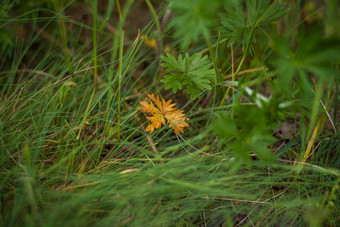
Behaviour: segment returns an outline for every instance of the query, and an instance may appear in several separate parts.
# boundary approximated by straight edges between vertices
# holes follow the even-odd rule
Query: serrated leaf
[[[174,103],[172,104],[172,100],[165,101],[164,99],[160,100],[158,95],[155,96],[152,92],[152,94],[147,94],[150,99],[150,102],[144,101],[140,101],[141,107],[140,105],[139,109],[150,116],[145,117],[150,123],[144,131],[152,133],[156,129],[162,128],[162,125],[169,124],[169,128],[173,129],[176,135],[184,132],[184,128],[190,126],[186,121],[190,119],[185,117],[185,115],[182,110],[179,110],[176,108]]]
[[[197,42],[202,35],[204,39],[208,39],[211,34],[210,28],[218,23],[218,19],[216,13],[220,7],[222,1],[193,0],[168,0],[169,4],[169,8],[175,13],[175,17],[172,18],[169,23],[170,28],[175,28],[174,37],[175,39],[180,41],[180,45],[181,49],[185,49],[187,47],[193,42]]]
[[[234,116],[232,117],[228,115],[228,113],[223,112],[217,113],[214,123],[212,127],[216,134],[220,136],[226,143],[227,147],[232,149],[237,159],[247,162],[251,159],[249,155],[251,151],[258,155],[262,161],[273,161],[274,157],[266,147],[277,140],[271,135],[274,124],[266,119],[266,112],[254,106],[245,106],[238,104],[234,108]]]
[[[228,0],[224,6],[225,11],[220,15],[220,19],[222,26],[220,30],[224,36],[228,39],[228,46],[230,46],[237,42],[241,43],[244,47],[249,40],[250,42],[250,51],[254,48],[251,46],[255,43],[255,39],[252,33],[253,28],[276,21],[280,19],[286,15],[288,11],[284,4],[280,4],[276,2],[272,3],[272,1],[268,0]],[[244,10],[243,5],[246,5],[245,9]]]
[[[183,80],[180,79],[179,76],[178,76],[174,74],[169,74],[163,77],[165,78],[160,81],[165,84],[165,88],[168,89],[172,89],[175,94],[177,91],[182,89]]]
[[[179,90],[180,90],[184,87],[189,95],[193,98],[199,94],[201,90],[206,89],[210,90],[212,88],[210,84],[214,81],[215,77],[215,71],[211,68],[213,64],[209,60],[207,56],[202,56],[202,54],[195,54],[190,57],[187,52],[184,57],[181,55],[178,56],[177,61],[172,55],[162,56],[162,61],[161,66],[165,67],[169,73],[161,80],[165,85],[165,89],[172,89],[175,94]]]
[[[322,37],[322,31],[315,29],[307,34],[303,32],[300,33],[297,40],[297,45],[298,47],[295,51],[289,44],[289,40],[283,39],[274,39],[273,48],[276,53],[276,57],[272,60],[272,65],[275,65],[277,74],[282,87],[287,90],[289,89],[295,75],[298,81],[302,81],[305,86],[311,81],[307,78],[308,73],[312,73],[317,77],[326,81],[332,81],[338,73],[333,66],[335,64],[340,60],[340,39],[334,38],[333,39]],[[306,86],[303,92],[309,92],[310,87]],[[312,38],[305,38],[310,37]]]
[[[277,4],[272,7],[272,8],[263,18],[261,22],[261,24],[266,24],[274,22],[279,20],[285,16],[288,13],[289,9],[290,8],[286,8],[284,5],[280,4]]]

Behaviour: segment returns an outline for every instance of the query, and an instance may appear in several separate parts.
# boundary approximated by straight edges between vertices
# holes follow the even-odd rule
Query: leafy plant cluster
[[[175,28],[174,38],[181,41],[181,48],[186,48],[193,42],[198,42],[201,35],[206,40],[211,38],[217,31],[215,26],[220,26],[220,31],[223,37],[228,38],[228,46],[240,42],[244,47],[249,41],[252,45],[255,41],[253,34],[255,29],[263,25],[269,24],[277,21],[286,15],[288,11],[288,7],[279,1],[261,0],[256,0],[252,1],[248,0],[216,0],[207,2],[203,0],[191,1],[169,0],[169,7],[176,13],[176,17],[171,20],[169,26]]]
[[[274,129],[280,125],[279,123],[289,118],[296,118],[296,113],[300,113],[300,119],[304,122],[309,121],[301,135],[302,141],[310,139],[312,129],[315,125],[318,111],[320,105],[315,98],[315,93],[322,94],[326,81],[331,88],[339,74],[334,67],[340,60],[339,38],[333,37],[323,37],[320,25],[307,31],[301,30],[296,37],[296,47],[291,47],[289,38],[284,36],[278,36],[269,39],[260,35],[270,31],[264,26],[272,24],[287,15],[289,7],[279,1],[250,1],[234,0],[226,2],[215,0],[212,8],[218,12],[215,17],[204,10],[204,3],[199,1],[195,2],[187,1],[180,3],[176,1],[170,1],[169,7],[176,15],[169,25],[175,29],[174,38],[181,40],[181,47],[188,47],[190,43],[198,40],[189,34],[197,34],[196,29],[201,31],[209,49],[213,49],[210,39],[214,40],[213,34],[218,32],[221,37],[225,38],[226,47],[240,48],[243,54],[237,68],[233,73],[232,77],[238,76],[248,53],[262,65],[270,69],[255,79],[250,80],[249,77],[242,77],[238,80],[228,84],[234,90],[236,86],[238,90],[232,98],[237,99],[245,93],[249,101],[256,103],[256,106],[244,107],[244,103],[236,100],[232,102],[234,110],[232,116],[228,112],[217,114],[218,122],[214,128],[217,134],[227,141],[228,147],[245,160],[249,160],[249,152],[251,151],[267,159],[273,158],[267,148],[276,141],[271,135]],[[162,57],[162,65],[169,73],[165,75],[162,81],[167,89],[173,89],[174,93],[186,86],[186,90],[192,98],[196,97],[202,90],[220,86],[217,82],[223,68],[210,69],[218,67],[216,63],[223,63],[223,59],[217,62],[216,58],[225,59],[224,54],[217,55],[209,50],[211,60],[209,64],[205,55],[205,61],[190,61],[188,53],[184,59],[180,54],[177,60],[170,54]],[[255,84],[259,85],[268,79],[272,80],[265,84],[272,90],[270,97],[266,98],[257,89],[253,90],[249,87]],[[254,48],[257,39],[271,51],[267,58],[260,56],[263,52],[256,52]],[[199,26],[195,27],[190,24],[184,23],[188,16],[193,21],[200,21]],[[202,54],[196,53],[190,58],[194,59]],[[179,37],[186,30],[189,35]],[[219,46],[220,38],[214,41]],[[215,29],[218,23],[220,23],[219,29]],[[190,72],[191,65],[195,70]],[[254,119],[254,121],[248,121],[244,119]],[[253,132],[254,127],[259,131]],[[234,142],[230,143],[232,137]],[[230,68],[225,70],[230,72]]]
[[[285,5],[276,1],[272,2],[268,0],[262,1],[250,1],[234,0],[225,2],[217,0],[208,2],[206,1],[175,1],[169,0],[169,8],[177,14],[170,22],[168,27],[175,28],[174,38],[181,41],[181,47],[184,48],[188,47],[190,43],[197,41],[199,36],[203,36],[210,48],[210,41],[213,33],[219,32],[226,40],[229,46],[237,44],[242,46],[245,55],[249,49],[253,55],[254,51],[253,45],[256,39],[254,33],[258,31],[261,26],[275,22],[287,15],[288,9]],[[184,58],[180,54],[177,60],[170,54],[162,57],[163,62],[162,66],[166,68],[170,73],[166,75],[162,81],[165,85],[165,89],[172,89],[175,93],[185,86],[192,99],[196,96],[204,89],[211,89],[210,83],[219,81],[219,72],[209,68],[215,64],[209,61],[206,56],[201,59],[202,53],[190,56],[186,53]],[[220,24],[220,29],[213,29]],[[211,56],[214,62],[213,56]]]

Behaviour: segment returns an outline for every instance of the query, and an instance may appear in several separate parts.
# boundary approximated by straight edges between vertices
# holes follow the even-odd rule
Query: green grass
[[[182,13],[188,13],[188,8],[182,11],[176,8],[180,2],[171,0],[171,15],[166,22],[168,2],[164,1],[68,1],[34,1],[14,2],[6,0],[0,7],[0,194],[0,226],[310,226],[336,226],[340,223],[339,174],[340,161],[339,144],[339,44],[340,34],[339,25],[333,21],[339,18],[336,1],[289,2],[284,7],[289,9],[282,19],[263,25],[258,25],[280,1],[273,1],[263,9],[259,6],[252,11],[265,16],[257,18],[251,32],[246,33],[229,46],[223,30],[218,30],[212,15],[198,10],[195,15],[212,24],[208,33],[198,31],[198,38],[182,41],[175,33]],[[160,81],[166,73],[160,63],[168,44],[171,55],[201,53],[210,57],[216,77],[211,90],[201,89],[201,93],[192,98],[185,89],[174,93]],[[148,93],[154,93],[167,100],[172,98],[178,108],[185,110],[189,125],[183,134],[177,135],[166,125],[151,134],[144,131],[148,121],[138,107]],[[144,44],[141,35],[157,38],[158,50]],[[292,127],[282,136],[273,137],[276,131],[287,124]],[[223,13],[223,4],[216,0],[214,7]],[[139,22],[143,24],[138,32],[136,27]],[[205,29],[205,23],[196,28]]]

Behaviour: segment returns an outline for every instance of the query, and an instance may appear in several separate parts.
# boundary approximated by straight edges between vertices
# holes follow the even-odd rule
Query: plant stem
[[[217,68],[217,65],[213,49],[212,45],[209,39],[207,38],[206,37],[206,42],[208,46],[209,50],[209,54],[213,63],[214,69],[215,71],[217,84],[218,84],[222,81],[221,76]]]
[[[150,1],[148,0],[146,0],[146,3],[151,13],[156,24],[156,26],[159,34],[160,36],[162,32],[161,29],[160,23],[157,15]]]
[[[94,87],[88,104],[86,110],[82,121],[80,126],[78,134],[76,139],[78,140],[80,137],[81,132],[84,125],[84,123],[88,115],[91,104],[94,96],[95,90],[95,89]]]
[[[120,119],[121,111],[121,90],[122,74],[123,54],[124,36],[124,31],[123,29],[120,35],[120,41],[119,58],[119,66],[118,73],[119,77],[118,92],[118,127],[117,136],[119,142],[120,140],[120,131],[121,117]]]
[[[93,0],[92,2],[93,18],[93,52],[94,70],[94,76],[93,74],[95,85],[97,85],[97,0]]]
[[[235,78],[238,74],[239,73],[245,59],[247,54],[250,43],[251,37],[253,33],[254,29],[254,26],[252,26],[250,31],[247,43],[241,60],[235,73],[233,77]],[[223,105],[224,102],[227,95],[228,90],[224,95],[223,98],[220,103],[220,106]],[[234,85],[234,79],[233,81],[233,87]],[[234,100],[233,98],[233,102],[234,104]]]
[[[100,31],[103,31],[104,28],[108,20],[109,20],[113,10],[114,6],[114,0],[109,0],[108,2],[108,6],[104,17],[102,22],[99,28]]]
[[[62,46],[62,50],[66,60],[69,70],[70,73],[73,74],[73,70],[70,57],[70,51],[67,44],[67,31],[66,26],[62,18],[64,17],[63,9],[62,11],[61,8],[60,4],[63,4],[63,1],[60,1],[58,5],[58,1],[54,1],[53,4],[56,11],[58,11],[58,23],[61,30],[60,37],[61,35]]]

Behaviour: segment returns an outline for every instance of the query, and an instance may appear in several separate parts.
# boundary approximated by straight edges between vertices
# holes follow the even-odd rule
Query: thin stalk
[[[303,156],[302,164],[303,162],[304,164],[310,155],[311,151],[311,150],[314,144],[316,138],[319,133],[319,130],[322,129],[323,124],[325,120],[325,117],[321,117],[323,118],[320,118],[315,127],[313,131],[313,133],[308,143],[307,147]]]
[[[118,92],[118,125],[117,136],[119,142],[120,140],[120,131],[121,117],[120,119],[121,111],[121,91],[122,73],[123,58],[123,54],[124,36],[124,30],[122,30],[120,37],[120,41],[119,58],[119,64],[118,73],[119,77]]]
[[[217,84],[219,84],[222,80],[220,73],[218,72],[217,65],[215,58],[215,57],[212,45],[209,39],[207,38],[206,37],[206,42],[208,46],[209,50],[209,54],[213,63],[214,69],[215,71]]]
[[[159,45],[158,54],[161,55],[163,51],[163,35],[160,23],[157,15],[154,9],[154,8],[149,0],[146,0],[146,3],[151,13],[156,24],[156,25],[158,32],[158,41]],[[159,66],[159,63],[156,71],[157,74],[155,75],[158,75]],[[158,64],[159,62],[160,62],[159,60]]]
[[[234,87],[234,80],[235,76],[234,71],[234,58],[233,45],[231,45],[231,52],[232,68],[232,72],[231,76],[232,80],[232,84],[231,88],[232,86],[233,100],[234,98],[234,92],[235,94]],[[221,101],[219,106],[222,106],[224,102],[224,101],[226,98],[228,93],[229,93],[230,88],[229,86],[223,97]]]
[[[108,2],[108,6],[104,17],[102,22],[99,28],[100,31],[103,31],[106,24],[108,20],[109,20],[113,10],[114,6],[114,0],[109,0]]]
[[[320,80],[317,87],[316,92],[316,93],[312,109],[310,119],[310,124],[308,128],[307,139],[309,139],[311,135],[313,129],[319,112],[320,103],[323,91],[323,82],[324,81]]]
[[[120,20],[121,22],[122,20],[122,13],[120,4],[119,0],[116,0],[116,3],[119,16]]]
[[[150,0],[145,0],[148,7],[151,13],[156,24],[157,29],[158,33],[158,37],[157,42],[159,44],[159,48],[156,49],[157,53],[158,56],[161,56],[163,51],[163,35],[161,25],[159,21],[159,19],[154,8],[151,3]],[[160,63],[160,58],[158,58],[156,64],[157,64],[155,72],[154,80],[153,81],[153,85],[156,85],[159,80],[158,75],[159,75]]]
[[[61,31],[60,33],[62,44],[62,50],[66,60],[69,70],[70,73],[73,74],[73,70],[71,62],[70,53],[70,51],[67,44],[67,29],[65,24],[62,18],[64,17],[63,9],[62,11],[60,5],[61,4],[63,4],[63,1],[60,1],[58,5],[58,1],[53,1],[53,4],[56,11],[58,11],[58,23]]]
[[[241,60],[239,65],[238,66],[238,67],[234,75],[234,77],[236,77],[240,71],[241,68],[246,57],[250,43],[251,38],[252,34],[253,36],[254,26],[252,26],[250,31],[247,43]],[[227,92],[226,92],[223,97],[223,98],[220,103],[220,106],[223,105],[226,95],[227,97]],[[234,100],[233,98],[233,102],[234,104]]]
[[[114,86],[113,82],[114,68],[118,50],[119,40],[119,36],[115,35],[114,34],[113,41],[111,56],[111,65],[108,70],[109,78],[108,82],[109,86],[107,102],[107,110],[105,127],[105,131],[108,136],[110,127],[109,121],[109,117],[111,113],[110,108],[111,110],[111,104],[113,93],[113,86]]]
[[[260,67],[256,68],[243,70],[238,73],[238,76],[248,73],[250,73],[258,71],[263,71],[268,69],[264,67]],[[228,75],[224,75],[223,78],[224,80],[231,79],[233,76],[233,74],[226,74]]]
[[[90,100],[88,104],[83,118],[80,126],[78,134],[76,139],[78,140],[80,137],[81,132],[84,125],[84,123],[88,115],[91,104],[94,96],[95,90],[95,88],[94,88],[91,95]]]
[[[148,0],[146,0],[146,3],[151,13],[156,24],[156,26],[159,34],[160,36],[162,32],[161,30],[161,26],[157,15],[150,1]]]
[[[113,88],[112,90],[113,82],[113,77],[115,69],[115,63],[117,55],[119,42],[119,36],[115,34],[113,34],[113,39],[111,57],[111,65],[108,70],[109,78],[109,87],[107,103],[107,112],[106,117],[105,130],[106,134],[109,134],[110,125],[109,122],[109,118],[111,111],[110,112],[111,106],[110,108],[112,98]],[[119,23],[119,34],[121,34],[123,23],[121,11],[120,4],[118,0],[116,0],[116,4],[119,15],[120,20]],[[113,1],[110,1],[110,4],[114,4]]]
[[[122,70],[123,68],[123,56],[124,36],[124,32],[123,28],[127,14],[131,5],[133,1],[134,0],[130,0],[125,3],[123,11],[122,12],[121,7],[119,1],[120,0],[116,0],[117,9],[118,11],[120,20],[119,21],[119,28],[118,33],[120,36],[119,52],[118,75],[119,84],[118,85],[118,111],[117,122],[118,120],[117,129],[117,137],[118,141],[120,141],[121,133],[120,135],[121,117],[121,88],[123,72]],[[113,53],[114,58],[115,57],[115,53]]]
[[[94,70],[94,74],[93,74],[95,85],[97,85],[97,50],[97,0],[93,0],[92,2],[93,18],[93,56]]]
[[[232,93],[233,101],[235,96],[235,91],[234,87],[235,81],[234,66],[234,56],[233,45],[231,45],[231,51],[232,67]]]
[[[210,56],[213,63],[215,73],[216,77],[216,84],[219,84],[223,79],[217,68],[217,65],[213,49],[213,45],[211,44],[209,39],[207,38],[206,37],[206,42],[208,47]],[[214,88],[213,99],[213,104],[211,105],[215,106],[217,94],[217,87],[215,84]],[[208,120],[205,125],[205,129],[209,125],[213,111],[211,109]],[[223,89],[222,91],[224,91]]]

